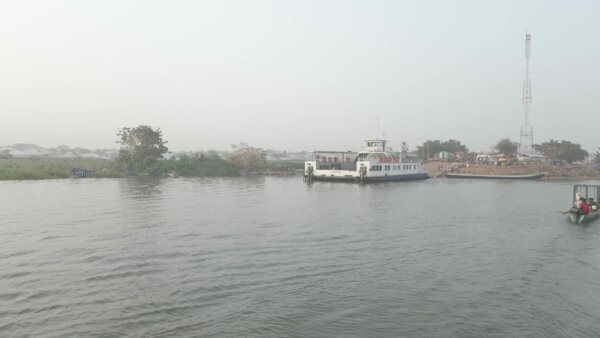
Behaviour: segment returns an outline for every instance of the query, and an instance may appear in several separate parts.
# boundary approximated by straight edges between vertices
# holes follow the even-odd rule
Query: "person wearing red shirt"
[[[582,202],[580,208],[580,214],[586,215],[589,214],[589,205],[585,198],[581,198]]]
[[[586,199],[582,197],[577,201],[576,205],[569,210],[565,212],[563,212],[563,214],[568,213],[581,215],[585,215],[589,214],[589,205],[586,200]]]

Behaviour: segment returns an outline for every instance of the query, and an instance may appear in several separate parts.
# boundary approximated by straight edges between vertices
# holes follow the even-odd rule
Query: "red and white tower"
[[[521,127],[520,134],[519,153],[528,155],[534,153],[533,146],[533,128],[530,123],[530,105],[532,101],[532,95],[531,82],[529,78],[529,63],[531,51],[531,35],[526,30],[525,41],[525,58],[526,60],[525,77],[523,88],[523,93],[522,100],[524,107],[524,117],[523,126]]]

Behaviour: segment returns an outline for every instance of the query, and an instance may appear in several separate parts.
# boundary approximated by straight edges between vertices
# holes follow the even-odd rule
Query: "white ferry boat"
[[[403,162],[401,158],[393,153],[390,148],[386,148],[386,140],[380,139],[366,140],[366,148],[357,154],[352,152],[318,151],[313,153],[312,158],[305,162],[304,175],[304,181],[345,181],[362,183],[366,182],[411,180],[424,179],[428,177],[426,172],[420,163],[408,162]]]

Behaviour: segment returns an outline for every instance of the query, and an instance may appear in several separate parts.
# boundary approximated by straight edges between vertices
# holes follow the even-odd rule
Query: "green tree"
[[[233,151],[230,157],[230,161],[235,164],[244,169],[251,170],[263,169],[266,165],[266,154],[263,149],[250,146],[246,143],[242,142],[238,145],[232,145]]]
[[[436,156],[436,154],[442,151],[447,151],[453,153],[460,151],[468,152],[468,148],[459,141],[453,139],[449,139],[449,140],[442,142],[439,140],[428,140],[421,145],[422,146],[417,146],[417,151],[421,156],[423,158],[432,158]]]
[[[542,147],[544,155],[550,158],[562,160],[571,163],[584,160],[589,154],[588,152],[582,149],[580,144],[572,143],[572,142],[563,140],[559,142],[559,141],[551,139],[550,141],[542,143]]]
[[[512,156],[516,154],[517,153],[518,145],[516,142],[512,142],[510,139],[507,138],[499,140],[495,147],[496,147],[497,151],[504,154],[508,156]]]
[[[600,147],[599,147],[597,152],[594,155],[594,162],[596,163],[600,163]]]
[[[418,154],[420,154],[423,159],[431,158],[435,157],[436,154],[443,150],[442,147],[441,142],[438,140],[428,140],[425,142],[420,146],[417,146],[417,150]]]
[[[134,128],[125,127],[118,131],[117,136],[119,136],[117,143],[121,144],[121,148],[117,160],[117,164],[121,170],[129,174],[134,174],[144,172],[151,174],[156,174],[157,162],[168,149],[165,145],[167,142],[162,139],[162,131],[158,127],[155,131],[151,126],[141,125]]]
[[[448,151],[449,152],[454,153],[459,151],[468,152],[468,148],[459,141],[452,139],[450,139],[441,143],[442,147],[444,151]]]

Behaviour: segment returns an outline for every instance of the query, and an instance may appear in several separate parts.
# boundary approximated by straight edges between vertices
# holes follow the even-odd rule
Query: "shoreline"
[[[103,160],[92,160],[80,159],[63,161],[55,159],[48,159],[44,160],[16,160],[0,161],[0,181],[25,181],[54,179],[87,178],[70,175],[70,168],[75,166],[93,169],[95,174],[88,178],[134,178],[138,177],[168,178],[168,171],[175,170],[181,178],[265,176],[295,176],[303,174],[302,162],[297,161],[275,161],[268,163],[266,168],[253,171],[240,169],[235,175],[229,171],[220,171],[221,167],[207,166],[193,172],[182,170],[174,165],[162,169],[166,170],[165,175],[161,174],[155,176],[146,174],[128,176],[111,168],[111,162]],[[479,175],[500,175],[531,174],[543,172],[547,175],[537,180],[553,181],[600,180],[600,170],[592,168],[591,164],[575,164],[553,165],[539,163],[531,164],[520,164],[505,166],[497,166],[489,164],[474,164],[432,161],[422,163],[430,178],[444,178],[446,173],[457,173]]]
[[[600,170],[592,168],[590,164],[575,164],[553,165],[540,163],[524,164],[519,164],[504,166],[497,166],[490,164],[473,164],[431,161],[424,164],[430,177],[435,178],[443,177],[447,173],[459,173],[479,175],[504,175],[546,173],[546,175],[539,180],[592,180],[596,179],[600,180]]]

